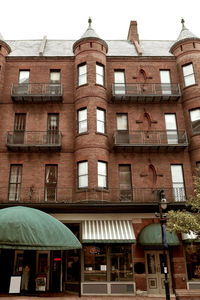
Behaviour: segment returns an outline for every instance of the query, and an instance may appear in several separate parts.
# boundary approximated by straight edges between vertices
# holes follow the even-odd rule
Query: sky
[[[1,12],[0,21],[0,32],[3,36],[5,40],[36,39],[40,39],[45,35],[50,39],[58,39],[75,40],[79,39],[86,30],[88,26],[88,17],[92,17],[92,26],[100,38],[107,40],[126,40],[131,19],[132,20],[137,20],[139,36],[141,40],[176,40],[182,28],[181,19],[183,17],[185,21],[185,26],[196,35],[200,38],[200,0],[116,0],[20,0],[0,0],[0,8]]]

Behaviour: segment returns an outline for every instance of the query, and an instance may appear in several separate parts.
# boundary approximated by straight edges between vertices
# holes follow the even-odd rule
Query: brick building
[[[182,209],[185,205],[185,199],[193,193],[192,178],[200,161],[199,141],[200,103],[200,72],[198,66],[200,62],[200,39],[188,30],[182,20],[182,29],[176,41],[139,40],[136,21],[131,21],[127,40],[114,40],[104,41],[94,32],[89,18],[89,27],[79,40],[49,40],[45,37],[41,40],[5,40],[0,35],[0,132],[0,208],[18,205],[28,206],[47,212],[68,226],[80,240],[83,247],[81,251],[46,251],[0,250],[0,272],[1,292],[8,292],[10,275],[21,275],[24,263],[29,264],[31,271],[29,291],[64,291],[73,293],[107,295],[131,295],[141,292],[159,295],[164,294],[164,285],[162,244],[159,239],[160,229],[159,221],[154,214],[158,211],[159,193],[163,189],[170,209]],[[200,264],[200,246],[196,243],[191,243],[191,238],[168,234],[168,266],[171,291],[200,289],[200,276],[197,271]],[[45,281],[35,281],[38,276],[45,278]]]

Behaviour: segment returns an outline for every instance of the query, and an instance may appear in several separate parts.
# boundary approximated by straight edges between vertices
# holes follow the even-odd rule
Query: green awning
[[[162,246],[162,236],[161,225],[158,223],[154,223],[156,224],[151,224],[144,227],[140,233],[138,239],[138,244],[142,245],[143,246]],[[166,231],[167,242],[168,246],[178,246],[179,244],[179,240],[175,232],[170,233],[169,231]]]
[[[42,250],[56,250],[77,249],[81,248],[81,244],[72,232],[62,223],[53,217],[48,214],[36,209],[20,206],[5,208],[0,210],[0,248],[9,249],[19,249]]]
[[[134,232],[132,222],[128,220],[87,220],[82,223],[82,242],[85,243],[135,243],[135,240],[136,241]]]

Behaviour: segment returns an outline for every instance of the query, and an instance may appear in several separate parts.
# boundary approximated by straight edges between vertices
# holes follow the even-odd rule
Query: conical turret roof
[[[10,47],[5,41],[1,33],[0,34],[0,43],[6,47],[9,54],[11,52],[11,48]]]
[[[90,17],[89,17],[88,21],[89,25],[87,29],[83,35],[82,35],[81,39],[84,38],[99,38],[99,37],[91,26],[92,21]]]
[[[189,30],[185,27],[185,23],[184,19],[181,19],[182,27],[182,29],[177,39],[173,45],[171,47],[170,51],[172,51],[172,48],[180,42],[182,42],[186,40],[195,39],[200,39]]]
[[[107,50],[108,48],[107,43],[98,36],[95,31],[92,27],[91,25],[92,21],[90,17],[89,17],[88,21],[89,25],[87,29],[83,35],[82,34],[81,38],[74,43],[73,48],[75,48],[75,47],[80,41],[88,39],[97,39],[101,41],[105,46]]]

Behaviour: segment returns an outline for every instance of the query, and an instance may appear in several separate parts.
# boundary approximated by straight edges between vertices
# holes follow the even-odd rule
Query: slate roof
[[[12,57],[21,56],[39,56],[40,47],[42,42],[42,38],[37,40],[6,40],[5,42],[12,48],[12,52],[8,55]],[[140,44],[142,51],[142,56],[173,56],[169,51],[171,47],[175,41],[155,40],[141,40]],[[74,56],[73,49],[73,44],[77,41],[73,40],[49,40],[47,39],[43,55],[48,57],[53,56],[61,56],[65,57]],[[107,56],[129,56],[127,57],[135,56],[139,56],[135,48],[134,44],[127,40],[106,40],[108,48]]]

